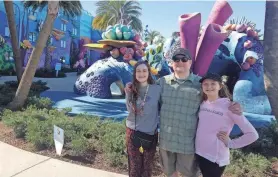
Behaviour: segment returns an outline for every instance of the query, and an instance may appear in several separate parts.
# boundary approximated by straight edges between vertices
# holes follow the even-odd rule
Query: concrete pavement
[[[128,177],[120,174],[113,173],[91,168],[78,165],[54,159],[22,150],[4,143],[0,141],[0,177]]]
[[[66,73],[67,77],[61,78],[40,78],[34,77],[33,80],[34,81],[42,80],[43,82],[47,82],[47,86],[51,89],[48,90],[53,91],[58,91],[73,92],[73,86],[78,77],[75,72],[71,73]],[[0,84],[2,84],[7,81],[15,81],[17,80],[16,76],[4,76],[0,77]]]

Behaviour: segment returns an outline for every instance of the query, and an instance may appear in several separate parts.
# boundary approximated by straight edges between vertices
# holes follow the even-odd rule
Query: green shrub
[[[0,87],[0,106],[4,106],[6,105],[10,102],[11,102],[14,97],[16,90],[16,89],[11,88],[9,85],[5,84],[1,84]]]
[[[77,72],[77,69],[73,68],[62,67],[61,71],[65,73],[73,72]]]
[[[0,77],[1,75],[4,76],[16,76],[16,72],[12,69],[7,69],[9,70],[0,70]]]
[[[265,173],[269,168],[271,164],[266,158],[260,155],[251,153],[244,153],[238,150],[232,150],[231,153],[231,164],[227,166],[226,171],[225,169],[225,174],[229,174],[229,176],[238,177],[262,177],[266,176]]]
[[[64,109],[60,111],[56,109],[41,109],[46,106],[39,105],[37,104],[30,105],[23,111],[13,112],[9,110],[5,110],[3,114],[3,119],[4,123],[8,125],[13,127],[18,137],[24,138],[28,141],[34,144],[38,150],[54,147],[53,132],[54,125],[64,129],[65,141],[64,139],[65,147],[71,150],[76,155],[82,155],[86,154],[86,152],[94,150],[99,147],[99,131],[101,124],[100,120],[96,117],[85,115],[80,115],[73,118],[66,115],[69,109]]]
[[[33,82],[30,89],[31,90],[35,92],[41,92],[46,90],[50,88],[48,87],[47,86],[47,82],[44,82],[40,80]],[[18,87],[18,82],[16,81],[6,81],[5,84],[8,88],[16,90]]]
[[[7,86],[10,88],[17,89],[18,85],[18,82],[16,81],[6,81],[5,84]]]
[[[253,152],[261,154],[268,157],[278,157],[278,126],[277,122],[273,122],[270,126],[258,130],[259,135],[259,139],[255,142],[248,146],[244,148],[243,149],[244,152]]]
[[[42,68],[40,69],[38,69],[35,74],[35,77],[44,78],[56,78],[56,72],[55,70],[49,71],[45,70],[47,69]],[[58,73],[58,78],[62,78],[67,76],[66,75],[64,72],[60,71]]]
[[[26,100],[26,105],[28,106],[33,105],[37,108],[41,109],[45,108],[47,109],[51,109],[52,107],[53,101],[52,103],[51,99],[47,98],[45,98],[33,96],[34,97],[28,97],[27,102]]]
[[[24,138],[26,134],[27,130],[28,121],[30,120],[29,117],[24,114],[21,114],[21,112],[12,112],[11,110],[7,110],[7,109],[3,111],[2,120],[7,126],[13,127],[15,133],[17,138]]]
[[[14,97],[18,86],[18,82],[16,81],[8,81],[4,83],[6,84],[1,84],[0,87],[0,107],[3,106],[5,106],[12,101]],[[33,82],[30,89],[29,96],[39,96],[40,93],[44,91],[49,89],[50,88],[46,86],[47,83],[40,80],[39,81]]]
[[[125,148],[125,125],[123,124],[111,121],[102,121],[97,117],[86,115],[79,115],[74,117],[70,117],[65,114],[70,110],[68,109],[59,110],[55,109],[41,109],[44,107],[34,104],[29,106],[23,111],[13,112],[9,110],[5,110],[2,117],[5,124],[13,127],[18,137],[24,138],[35,146],[39,150],[47,148],[55,148],[53,137],[53,126],[55,125],[63,129],[65,137],[64,142],[64,148],[75,155],[84,156],[93,151],[103,152],[106,157],[110,162],[110,165],[124,167],[127,163],[127,159],[124,152]]]
[[[54,147],[53,134],[53,128],[50,123],[51,122],[45,121],[48,119],[44,117],[39,117],[35,118],[35,116],[29,123],[27,126],[26,139],[33,144],[36,148],[36,149],[40,150]]]
[[[74,154],[77,155],[83,155],[87,153],[85,152],[91,151],[95,149],[99,146],[98,142],[99,136],[99,130],[100,120],[97,118],[90,116],[82,115],[80,115],[73,118],[66,117],[67,120],[60,121],[63,119],[56,120],[54,124],[63,129],[64,129],[65,137],[65,147],[71,149]]]
[[[38,80],[38,81],[32,83],[30,90],[33,92],[38,93],[40,93],[49,89],[49,87],[47,87],[47,82],[43,82],[42,80]]]
[[[16,92],[3,93],[0,88],[0,99],[1,97],[0,102],[0,106],[5,106],[13,100],[15,93]]]
[[[102,135],[100,141],[102,145],[103,150],[106,156],[109,160],[111,165],[114,166],[121,166],[125,164],[127,160],[124,152],[125,148],[125,125],[110,121],[107,121],[102,125],[101,132]]]

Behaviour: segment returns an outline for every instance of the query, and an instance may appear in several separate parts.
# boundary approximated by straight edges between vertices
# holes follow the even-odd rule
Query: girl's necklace
[[[135,114],[140,113],[138,114],[142,115],[144,108],[144,107],[146,100],[147,94],[149,89],[149,85],[148,84],[146,91],[144,95],[144,98],[139,107],[139,109],[136,108],[137,106],[134,108],[133,106],[133,112],[134,110]]]

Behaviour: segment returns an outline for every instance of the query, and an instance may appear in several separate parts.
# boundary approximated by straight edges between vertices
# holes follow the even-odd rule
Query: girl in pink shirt
[[[200,106],[199,117],[199,121],[197,130],[195,143],[196,149],[196,153],[198,160],[199,164],[203,177],[221,177],[224,171],[226,165],[230,163],[230,157],[229,148],[235,149],[244,147],[252,143],[258,139],[258,133],[248,120],[242,115],[240,116],[232,113],[228,108],[231,103],[230,99],[230,95],[226,87],[222,82],[221,78],[218,74],[209,73],[199,81],[202,85],[203,97],[203,101]],[[238,138],[230,140],[229,136],[230,132],[236,123],[244,134]]]

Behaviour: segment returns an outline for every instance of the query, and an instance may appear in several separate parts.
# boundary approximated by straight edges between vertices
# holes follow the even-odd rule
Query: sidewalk
[[[103,171],[91,168],[73,164],[66,162],[35,154],[19,149],[4,143],[0,141],[0,177],[127,177],[127,176],[119,174]]]

